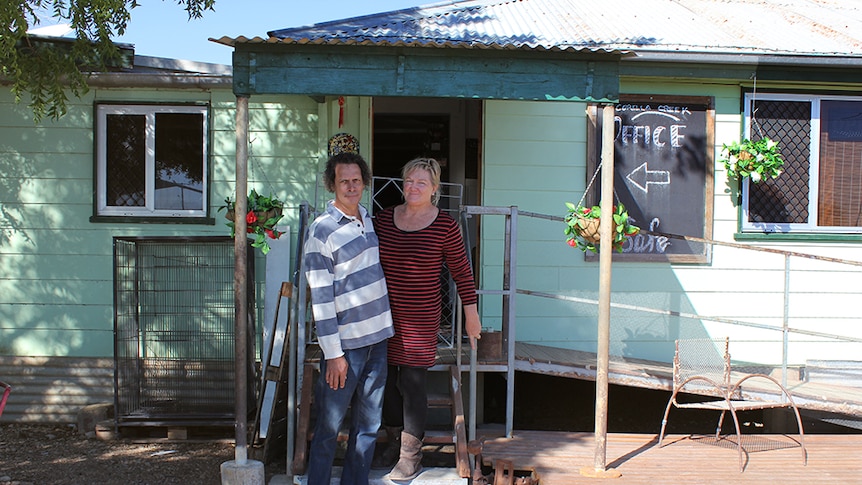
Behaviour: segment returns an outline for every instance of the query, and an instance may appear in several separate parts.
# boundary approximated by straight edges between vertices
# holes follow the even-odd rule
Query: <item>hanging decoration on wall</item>
[[[352,135],[348,133],[338,133],[329,138],[328,145],[328,156],[330,157],[342,153],[352,153],[359,154],[359,144],[357,139]]]
[[[344,110],[345,100],[343,96],[339,96],[338,100],[339,108],[339,112],[338,127],[339,129],[343,127],[344,121]]]
[[[601,210],[599,206],[586,207],[580,204],[576,205],[566,201],[567,213],[564,219],[566,224],[565,232],[567,244],[584,252],[588,251],[597,252],[600,241],[600,222]],[[639,233],[639,227],[633,225],[626,209],[622,203],[613,205],[612,249],[617,252],[623,252],[623,246],[627,238],[634,236]]]
[[[566,227],[564,232],[567,244],[584,252],[591,251],[597,254],[600,241],[600,224],[601,210],[600,206],[584,206],[584,200],[601,168],[601,163],[599,163],[581,199],[577,205],[566,201],[567,214],[564,218]],[[613,250],[617,252],[623,252],[623,245],[627,239],[639,233],[639,227],[633,225],[626,209],[614,192],[613,218],[613,227],[611,241]]]
[[[758,183],[768,178],[776,178],[783,172],[784,160],[779,150],[778,142],[771,139],[763,133],[756,117],[757,112],[756,103],[756,74],[752,74],[753,88],[751,102],[752,106],[751,123],[751,131],[758,135],[758,139],[745,138],[738,142],[734,141],[729,144],[723,144],[718,161],[724,165],[729,178],[741,180],[747,178],[754,183]]]
[[[284,203],[273,196],[264,196],[257,193],[255,189],[251,189],[248,198],[248,211],[245,217],[247,224],[247,233],[253,235],[254,239],[251,246],[260,249],[265,256],[271,249],[266,238],[277,239],[284,233],[277,230],[276,226],[283,216]],[[230,229],[231,238],[235,233],[235,201],[228,197],[224,199],[226,203],[217,210],[226,210],[225,218],[231,221],[226,224]]]
[[[754,141],[748,139],[723,145],[719,161],[723,163],[729,178],[742,179],[748,177],[752,182],[757,183],[767,178],[776,178],[782,173],[784,161],[779,151],[778,143],[767,137]]]
[[[254,146],[256,138],[249,141],[248,158],[253,173],[260,176],[270,190],[270,196],[264,196],[260,194],[253,187],[249,192],[247,200],[247,212],[245,216],[247,227],[246,232],[255,239],[250,246],[260,249],[263,255],[267,255],[271,248],[266,238],[277,239],[285,233],[279,231],[276,227],[283,217],[284,203],[275,196],[272,185],[267,178],[267,169],[258,166],[258,159],[255,155]],[[231,237],[235,235],[236,214],[235,210],[236,202],[233,198],[234,193],[224,199],[225,204],[219,207],[218,211],[225,210]]]

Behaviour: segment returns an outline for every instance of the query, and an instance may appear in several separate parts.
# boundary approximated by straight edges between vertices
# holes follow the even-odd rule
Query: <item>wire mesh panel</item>
[[[219,418],[232,419],[234,412],[235,367],[234,344],[235,309],[234,298],[234,239],[225,237],[196,238],[114,238],[115,330],[115,400],[117,421],[129,420]],[[249,308],[253,308],[253,291],[249,290]],[[255,259],[249,256],[249,267]]]
[[[682,391],[703,394],[720,394],[718,386],[729,386],[729,364],[725,356],[726,347],[719,351],[718,347],[719,343],[711,339],[681,339],[677,341],[677,358],[675,363],[676,379],[675,385],[680,385],[687,379],[696,377],[708,379],[714,386],[700,379],[693,380],[683,387]],[[721,342],[722,347],[727,344],[725,342]]]
[[[775,140],[781,140],[781,148],[785,161],[783,169],[789,176],[772,179],[767,178],[763,183],[749,185],[750,192],[749,215],[750,222],[765,223],[808,223],[809,189],[810,126],[811,108],[809,102],[775,101],[758,101],[755,106],[759,131],[754,138],[769,137]]]

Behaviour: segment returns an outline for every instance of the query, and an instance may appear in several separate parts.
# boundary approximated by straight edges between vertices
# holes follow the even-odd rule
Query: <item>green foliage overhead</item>
[[[0,73],[19,103],[25,93],[30,94],[30,105],[37,123],[47,116],[55,120],[66,113],[67,90],[77,97],[87,93],[87,76],[89,72],[103,71],[120,60],[120,50],[111,40],[124,34],[131,17],[131,11],[139,5],[136,0],[2,0],[0,5]],[[75,39],[68,41],[47,41],[42,37],[28,35],[27,31],[40,23],[39,18],[48,15],[58,23],[68,23],[75,34]],[[176,0],[177,4],[184,6],[190,20],[200,18],[205,10],[214,10],[215,0]]]

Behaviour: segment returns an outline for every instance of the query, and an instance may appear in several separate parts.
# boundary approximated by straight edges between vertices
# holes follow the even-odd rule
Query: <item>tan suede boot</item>
[[[387,442],[383,451],[374,457],[371,466],[372,469],[391,469],[396,463],[399,457],[401,445],[401,434],[404,427],[397,427],[383,426],[387,436]]]
[[[398,462],[387,477],[393,481],[407,481],[416,478],[422,470],[421,462],[422,456],[421,447],[422,449],[422,441],[416,437],[406,432],[401,432],[401,439],[400,457]]]

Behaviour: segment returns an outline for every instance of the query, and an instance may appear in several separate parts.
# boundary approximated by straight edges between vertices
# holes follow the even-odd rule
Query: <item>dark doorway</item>
[[[458,218],[459,205],[481,205],[481,144],[483,101],[475,99],[374,97],[373,105],[371,161],[374,176],[400,179],[400,171],[404,164],[416,157],[433,157],[441,163],[441,199],[437,206]],[[399,182],[389,181],[385,187],[374,187],[382,196],[375,196],[371,206],[374,211],[403,202]],[[474,263],[474,273],[478,267],[478,218],[472,218],[466,221],[466,233]]]
[[[374,116],[373,146],[374,176],[400,178],[402,167],[409,161],[418,157],[435,158],[441,164],[441,181],[447,182],[449,178],[449,115],[380,114]],[[403,199],[396,187],[388,187],[376,196],[376,200],[383,208],[400,203]]]

